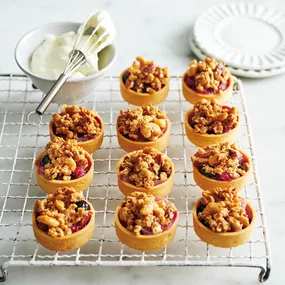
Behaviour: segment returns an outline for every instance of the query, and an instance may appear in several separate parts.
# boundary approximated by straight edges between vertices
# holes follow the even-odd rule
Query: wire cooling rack
[[[220,266],[260,268],[259,281],[266,281],[269,277],[271,265],[270,249],[259,181],[254,155],[253,143],[241,81],[235,80],[233,97],[231,104],[237,106],[240,112],[241,126],[237,143],[242,149],[250,155],[253,162],[253,170],[248,185],[241,193],[255,206],[257,213],[256,227],[249,242],[236,248],[228,249],[216,248],[201,241],[194,232],[192,220],[192,208],[194,203],[201,195],[201,191],[196,185],[193,179],[191,162],[189,158],[197,148],[189,142],[185,134],[183,121],[185,112],[190,108],[190,104],[184,100],[181,90],[181,77],[171,77],[169,97],[160,107],[165,110],[172,123],[170,143],[166,151],[175,163],[175,185],[169,197],[176,205],[179,211],[180,217],[175,240],[162,250],[143,252],[133,250],[121,244],[116,236],[113,223],[115,209],[123,197],[118,189],[115,166],[119,158],[124,154],[117,142],[115,122],[120,109],[130,107],[121,99],[118,77],[105,77],[103,83],[81,104],[88,108],[95,109],[104,120],[105,134],[102,146],[93,156],[95,164],[93,184],[84,192],[96,210],[96,222],[94,236],[84,247],[64,253],[49,251],[36,242],[32,230],[31,217],[35,200],[45,198],[45,193],[37,186],[33,166],[35,158],[49,140],[48,125],[52,113],[60,111],[60,106],[52,103],[43,119],[43,124],[39,127],[30,126],[26,121],[26,115],[35,109],[43,96],[41,92],[33,88],[29,79],[22,75],[0,75],[0,178],[1,183],[0,196],[0,248],[1,274],[0,281],[5,281],[7,276],[7,268],[11,266],[157,266],[161,265],[184,266]]]

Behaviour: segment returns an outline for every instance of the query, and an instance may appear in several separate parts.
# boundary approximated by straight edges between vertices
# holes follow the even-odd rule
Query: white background
[[[0,33],[1,37],[0,60],[0,73],[20,73],[14,61],[13,55],[14,47],[21,36],[34,27],[48,22],[69,20],[82,22],[89,13],[103,8],[110,12],[117,27],[118,58],[108,74],[117,75],[139,55],[155,60],[159,65],[169,66],[171,74],[182,74],[193,56],[188,48],[188,35],[195,18],[204,10],[216,4],[227,3],[231,1],[191,0],[158,0],[154,1],[116,0],[100,1],[48,0],[44,1],[36,0],[15,1],[11,0],[0,0]],[[256,147],[256,152],[264,198],[273,256],[273,268],[271,276],[267,284],[285,285],[284,268],[285,260],[284,256],[285,252],[284,246],[285,230],[284,222],[285,212],[285,189],[284,185],[285,165],[284,147],[285,143],[285,120],[284,116],[285,92],[285,74],[273,78],[255,80],[243,79],[251,120]],[[257,284],[258,269],[235,269],[159,267],[153,268],[39,268],[8,268],[9,276],[6,284],[102,284],[213,284]],[[285,1],[252,1],[270,6],[285,12]]]

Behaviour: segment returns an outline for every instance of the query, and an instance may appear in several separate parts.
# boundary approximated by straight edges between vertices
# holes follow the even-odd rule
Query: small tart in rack
[[[174,173],[175,171],[173,163],[169,157],[153,148],[145,148],[145,149],[132,152],[125,155],[119,160],[116,167],[116,171],[118,179],[118,186],[121,192],[125,195],[131,195],[131,193],[137,191],[163,197],[167,196],[172,190],[174,182]]]
[[[226,143],[208,146],[203,148],[199,148],[197,152],[191,157],[193,168],[193,173],[194,179],[198,186],[204,190],[211,190],[217,187],[225,188],[232,186],[239,190],[241,190],[247,183],[250,174],[251,164],[249,156],[239,149],[234,144]]]
[[[47,144],[45,150],[39,154],[35,162],[35,167],[37,182],[40,188],[47,193],[55,193],[58,187],[72,187],[78,191],[86,190],[92,182],[93,178],[94,166],[93,160],[90,154],[82,148],[78,146],[76,140],[68,140],[66,141],[59,137],[56,137],[55,139]]]
[[[49,125],[50,137],[52,141],[55,137],[60,137],[66,140],[69,139],[73,139],[77,140],[77,144],[85,150],[90,153],[95,152],[101,145],[103,141],[104,133],[104,124],[102,118],[93,110],[89,110],[84,107],[80,107],[73,105],[70,106],[64,105],[61,112],[53,115]]]
[[[179,214],[174,204],[170,202],[165,198],[157,197],[140,192],[135,192],[128,196],[127,196],[123,202],[117,207],[115,214],[115,225],[116,233],[120,241],[129,247],[137,250],[146,251],[161,249],[162,248],[173,240],[175,235],[178,222]]]
[[[169,91],[169,81],[168,68],[161,68],[152,61],[147,61],[141,57],[137,57],[132,66],[126,69],[121,73],[120,78],[120,89],[123,99],[129,103],[138,106],[145,106],[151,104],[155,105],[160,103],[164,101],[168,95]]]
[[[125,111],[121,110],[117,120],[116,129],[117,127],[117,132],[118,142],[122,149],[129,152],[142,149],[146,147],[151,147],[155,148],[160,151],[163,151],[168,145],[170,134],[171,123],[166,114],[157,107],[158,106],[149,105],[148,106],[136,108],[137,109],[129,109]]]
[[[213,58],[206,57],[205,61],[201,61],[197,62],[197,60],[192,61],[189,65],[190,67],[184,74],[182,78],[182,91],[184,96],[186,100],[192,104],[195,104],[198,100],[203,99],[212,100],[210,99],[215,99],[221,104],[227,101],[231,98],[233,90],[233,78],[229,70],[225,66],[224,62],[218,62]]]
[[[64,187],[65,188],[60,188],[53,194],[49,194],[46,199],[41,200],[37,200],[34,209],[32,216],[32,223],[34,234],[38,243],[51,250],[58,251],[66,251],[80,247],[87,243],[91,238],[93,234],[95,225],[95,212],[92,204],[85,200],[83,195],[75,190],[74,188]]]
[[[210,100],[202,99],[197,101],[194,106],[190,110],[186,112],[185,117],[185,128],[187,137],[191,142],[197,146],[202,147],[215,144],[226,143],[224,142],[234,143],[237,137],[239,128],[239,118],[238,111],[236,107],[230,107],[218,104],[215,99]]]
[[[250,239],[254,228],[256,214],[252,205],[245,199],[238,196],[235,188],[230,187],[225,189],[217,188],[211,191],[203,191],[203,197],[194,203],[193,212],[193,224],[195,232],[201,240],[217,247],[228,248],[235,247],[245,243]]]

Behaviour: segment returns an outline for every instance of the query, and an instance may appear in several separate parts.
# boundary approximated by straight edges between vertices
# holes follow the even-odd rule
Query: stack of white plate
[[[232,4],[217,6],[205,11],[196,21],[192,32],[189,39],[190,47],[193,53],[200,59],[204,59],[206,55],[215,58],[220,61],[225,61],[231,71],[235,75],[254,78],[260,78],[274,76],[285,72],[285,15],[273,9],[251,3],[232,3]]]

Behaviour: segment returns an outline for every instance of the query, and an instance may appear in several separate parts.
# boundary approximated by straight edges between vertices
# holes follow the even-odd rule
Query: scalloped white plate
[[[277,68],[262,70],[256,70],[248,69],[246,70],[229,66],[226,67],[231,71],[232,74],[239,76],[250,78],[265,78],[274,76],[279,75],[283,73],[285,73],[285,66],[284,66]],[[207,55],[198,47],[193,38],[192,33],[190,33],[189,42],[190,48],[191,50],[199,59],[204,60]]]
[[[197,44],[204,53],[220,61],[223,60],[229,65],[235,68],[261,70],[276,68],[285,66],[285,15],[282,13],[269,8],[251,3],[233,3],[231,4],[216,6],[204,12],[195,22],[193,33],[194,39]]]

